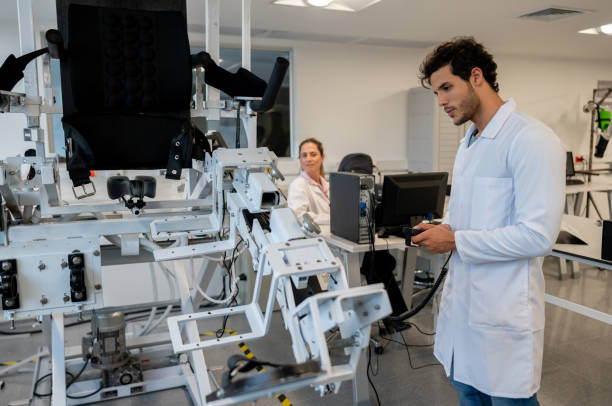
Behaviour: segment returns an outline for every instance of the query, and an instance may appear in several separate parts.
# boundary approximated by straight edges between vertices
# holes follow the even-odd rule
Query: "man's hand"
[[[411,238],[411,242],[419,246],[425,247],[432,253],[444,253],[456,249],[455,242],[454,233],[448,224],[442,224],[437,226],[430,224],[422,223],[414,227],[415,229],[426,230]]]

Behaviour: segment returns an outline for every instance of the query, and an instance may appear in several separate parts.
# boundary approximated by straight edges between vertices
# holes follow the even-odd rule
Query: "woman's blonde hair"
[[[301,149],[304,144],[309,143],[313,143],[317,148],[323,158],[324,158],[324,150],[323,145],[318,139],[314,138],[311,137],[304,140],[300,143],[299,148],[299,156],[301,156]],[[320,168],[320,176],[324,177],[325,173],[324,170],[323,163],[322,161]]]

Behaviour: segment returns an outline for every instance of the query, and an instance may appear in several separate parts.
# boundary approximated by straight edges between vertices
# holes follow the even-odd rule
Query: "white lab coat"
[[[448,376],[454,356],[454,379],[492,396],[515,398],[528,398],[539,390],[542,366],[545,293],[542,269],[543,256],[550,253],[559,231],[565,196],[565,152],[557,136],[548,127],[536,120],[515,111],[515,103],[511,98],[497,112],[476,141],[468,148],[468,137],[474,130],[474,125],[460,144],[453,171],[452,191],[446,221],[455,232],[456,249],[453,253],[441,300],[434,354],[443,365]]]
[[[312,179],[308,178],[303,173],[292,181],[289,187],[287,201],[289,206],[294,212],[301,224],[303,214],[308,213],[317,224],[324,225],[330,224],[330,203],[329,199],[317,184]],[[323,187],[329,194],[329,183],[324,179],[322,179]]]

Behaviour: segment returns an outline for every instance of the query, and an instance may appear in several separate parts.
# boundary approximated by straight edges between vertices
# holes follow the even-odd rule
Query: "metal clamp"
[[[72,186],[72,190],[74,195],[76,199],[84,199],[84,198],[92,196],[96,194],[96,190],[95,185],[93,182],[88,182],[90,183],[83,184],[78,187]],[[91,184],[93,189],[93,191],[91,192],[87,192],[86,187],[87,184]],[[83,190],[83,194],[78,195],[76,191],[77,188],[81,188]]]

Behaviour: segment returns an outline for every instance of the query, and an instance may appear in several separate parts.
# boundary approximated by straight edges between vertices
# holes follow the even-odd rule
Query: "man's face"
[[[480,104],[480,100],[471,84],[460,77],[452,73],[450,65],[446,65],[436,71],[431,75],[430,80],[432,88],[438,99],[438,103],[452,119],[455,125],[460,125],[472,119],[477,111]]]

